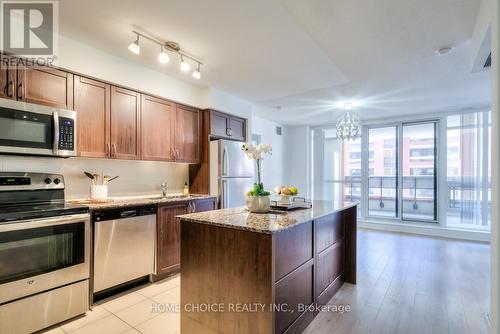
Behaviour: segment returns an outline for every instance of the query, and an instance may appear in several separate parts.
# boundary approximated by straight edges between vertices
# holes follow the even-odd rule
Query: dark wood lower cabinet
[[[356,283],[356,206],[343,210],[274,234],[268,234],[188,222],[181,222],[182,235],[181,250],[182,267],[181,272],[181,333],[245,334],[258,333],[262,334],[301,333],[317,314],[314,306],[327,304],[344,282]],[[185,305],[220,304],[223,308],[222,312],[185,311]],[[231,305],[253,305],[257,303],[266,308],[247,312],[235,312],[230,310]]]
[[[216,198],[209,198],[182,202],[168,203],[159,205],[157,215],[157,248],[156,259],[157,271],[153,278],[154,281],[160,280],[166,277],[170,276],[179,272],[181,264],[180,252],[181,248],[181,236],[180,221],[176,216],[188,213],[189,211],[198,212],[213,210],[216,208]]]

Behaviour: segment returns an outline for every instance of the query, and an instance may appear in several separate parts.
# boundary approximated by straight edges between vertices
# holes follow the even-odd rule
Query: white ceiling
[[[275,107],[280,106],[262,116],[287,124],[321,124],[334,121],[341,112],[339,105],[348,100],[360,102],[355,111],[364,119],[488,106],[490,102],[489,72],[470,73],[469,64],[470,40],[481,0],[251,0],[185,0],[181,1],[149,0],[74,0],[60,2],[60,33],[113,54],[195,83],[194,79],[179,73],[176,62],[163,67],[157,63],[158,46],[144,43],[139,57],[127,51],[128,44],[133,40],[132,29],[138,29],[164,40],[174,40],[189,52],[204,60],[203,79],[198,84],[213,86],[225,90],[248,100]],[[437,57],[435,49],[453,44],[453,53],[444,57]]]

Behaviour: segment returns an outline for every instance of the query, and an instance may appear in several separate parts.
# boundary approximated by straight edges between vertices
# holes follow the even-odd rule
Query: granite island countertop
[[[244,230],[262,233],[271,234],[282,231],[297,225],[358,205],[358,202],[326,201],[316,200],[312,202],[312,209],[300,209],[286,212],[278,211],[273,211],[264,214],[250,213],[245,207],[217,210],[183,215],[177,216],[184,222],[197,223]]]
[[[107,201],[101,202],[84,199],[78,200],[67,200],[66,203],[70,205],[87,206],[91,210],[96,210],[120,208],[125,207],[161,204],[180,202],[215,198],[215,196],[193,194],[188,196],[182,195],[168,195],[163,198],[159,196],[147,196],[125,197],[111,198]]]

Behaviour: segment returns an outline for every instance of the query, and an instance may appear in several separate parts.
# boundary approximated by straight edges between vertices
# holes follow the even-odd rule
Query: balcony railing
[[[447,177],[447,192],[449,196],[446,208],[448,223],[455,223],[459,224],[465,220],[471,221],[480,216],[480,212],[485,209],[490,210],[491,206],[491,183],[489,179],[487,185],[488,189],[485,195],[482,189],[485,185],[481,184],[474,177]],[[406,218],[427,219],[432,220],[434,216],[435,205],[434,200],[434,176],[403,176],[402,199],[403,211]],[[368,181],[368,195],[369,215],[386,217],[395,215],[396,210],[397,178],[392,176],[369,176]],[[361,176],[348,176],[342,181],[327,181],[327,183],[343,183],[344,200],[361,202]],[[477,221],[477,225],[485,223]],[[486,203],[486,209],[482,203]],[[487,200],[483,201],[486,195]]]

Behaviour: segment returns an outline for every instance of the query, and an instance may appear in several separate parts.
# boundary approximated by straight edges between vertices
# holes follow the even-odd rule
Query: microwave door
[[[42,114],[0,107],[0,151],[6,153],[52,155],[54,147],[54,123],[52,114]]]

